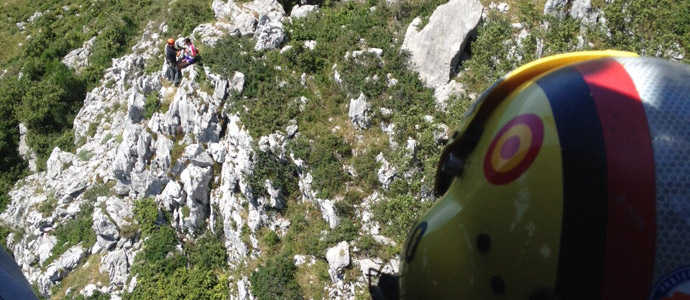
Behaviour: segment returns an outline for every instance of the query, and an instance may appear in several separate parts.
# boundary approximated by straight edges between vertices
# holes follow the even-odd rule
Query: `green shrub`
[[[77,155],[78,158],[83,161],[89,161],[95,154],[87,150],[81,150]]]
[[[121,16],[120,20],[114,20],[114,16],[110,18],[113,23],[104,30],[97,36],[91,49],[92,53],[89,59],[90,65],[105,67],[110,66],[112,58],[119,56],[125,52],[127,48],[127,39],[135,35],[135,27],[131,20],[125,16]]]
[[[155,206],[150,198],[135,203],[135,218],[142,224],[152,224],[152,229],[143,231],[145,236],[142,250],[136,257],[132,269],[132,273],[137,275],[138,281],[137,286],[132,293],[124,293],[122,299],[226,299],[229,292],[229,283],[226,275],[218,274],[225,266],[227,256],[225,247],[220,240],[221,235],[214,235],[209,231],[198,238],[196,242],[183,244],[183,253],[175,250],[179,242],[175,230],[167,224],[153,224]]]
[[[337,227],[329,231],[323,240],[329,247],[334,245],[342,241],[351,241],[355,239],[359,236],[359,232],[360,226],[348,219],[343,218]]]
[[[282,198],[285,199],[289,198],[292,193],[298,192],[296,167],[290,162],[281,159],[269,152],[263,152],[257,149],[255,150],[255,161],[254,174],[250,178],[249,184],[256,197],[267,195],[264,185],[265,180],[270,180],[273,188],[278,189]]]
[[[171,150],[171,165],[173,165],[181,158],[184,153],[185,149],[187,146],[186,144],[177,142],[178,141],[174,141],[173,147]]]
[[[113,137],[112,133],[108,133],[102,140],[101,143],[104,144],[111,140]]]
[[[690,42],[688,38],[690,34],[690,4],[684,1],[663,0],[659,1],[643,0],[632,0],[630,1],[615,1],[606,4],[603,8],[607,23],[608,31],[600,32],[599,38],[603,40],[604,47],[636,52],[643,55],[669,57],[678,50],[685,53],[684,63],[690,62]]]
[[[289,120],[299,115],[299,110],[294,101],[285,101],[302,96],[303,90],[300,85],[298,76],[287,71],[278,71],[272,67],[284,59],[276,50],[265,53],[258,53],[253,50],[253,40],[241,38],[227,38],[222,40],[204,56],[205,64],[208,64],[213,72],[228,78],[232,77],[235,71],[242,72],[245,76],[245,86],[241,95],[232,95],[232,101],[227,102],[232,104],[231,111],[237,112],[242,118],[243,123],[253,136],[257,137],[270,134],[278,130],[283,130]]]
[[[302,298],[302,294],[295,278],[296,268],[289,254],[284,253],[270,259],[263,265],[253,272],[250,279],[251,283],[251,288],[252,294],[260,300],[277,299],[297,299]]]
[[[201,1],[197,0],[179,0],[174,2],[173,2],[170,8],[170,15],[167,21],[168,26],[168,32],[174,35],[181,35],[186,36],[190,34],[195,27],[199,24],[210,21],[214,19],[214,14],[211,8],[211,0],[205,0]]]
[[[267,228],[262,228],[262,234],[261,239],[265,246],[270,247],[272,247],[276,245],[280,242],[280,239],[278,235],[274,231]]]
[[[402,244],[410,228],[419,217],[431,206],[432,202],[423,202],[408,195],[403,194],[382,200],[374,208],[374,214],[382,224],[383,233],[394,238],[397,243]]]
[[[111,296],[109,294],[105,294],[98,291],[97,291],[92,295],[88,297],[87,297],[81,294],[74,295],[71,293],[68,294],[63,297],[62,300],[110,300]]]
[[[173,273],[166,275],[154,273],[138,277],[137,286],[132,293],[123,293],[123,299],[172,299],[198,299],[221,300],[227,299],[229,292],[229,281],[227,277],[223,275],[218,275],[212,271],[208,270],[188,269],[183,267],[175,269]]]
[[[147,235],[154,233],[158,227],[156,223],[158,216],[158,208],[155,202],[152,198],[144,198],[134,202],[134,207],[133,211],[134,215],[134,219],[138,222],[139,226],[144,234]]]
[[[314,142],[314,148],[307,159],[308,164],[312,168],[313,182],[314,188],[319,191],[318,197],[325,198],[333,197],[341,192],[344,188],[344,184],[349,179],[346,173],[342,168],[343,160],[350,157],[352,153],[352,149],[341,137],[329,132]]]
[[[222,235],[222,231],[218,232],[218,234],[214,234],[209,230],[208,230],[198,238],[193,245],[189,246],[187,252],[191,266],[204,270],[222,269],[226,267],[227,255],[226,249],[221,240]]]
[[[144,234],[149,238],[145,239],[142,252],[138,255],[141,255],[140,259],[148,265],[153,266],[159,266],[157,267],[158,272],[164,272],[169,275],[177,266],[171,265],[169,263],[165,263],[168,253],[175,250],[176,243],[178,243],[175,232],[170,226],[162,226],[160,227],[155,227],[155,230]]]
[[[512,34],[509,20],[501,17],[496,14],[492,14],[490,20],[479,26],[476,41],[472,42],[471,47],[472,58],[463,63],[462,67],[465,71],[461,77],[461,81],[470,91],[478,93],[483,91],[499,78],[509,71],[513,69],[515,62],[508,59],[507,54],[508,50],[511,45],[503,42],[512,38]]]
[[[145,107],[144,118],[149,119],[150,119],[153,114],[159,110],[160,106],[159,98],[159,94],[158,91],[156,91],[148,95],[147,95],[144,109]]]
[[[10,253],[12,256],[11,248],[10,250],[7,246],[7,236],[12,232],[11,228],[8,227],[3,225],[0,225],[0,246],[7,250],[9,254]]]

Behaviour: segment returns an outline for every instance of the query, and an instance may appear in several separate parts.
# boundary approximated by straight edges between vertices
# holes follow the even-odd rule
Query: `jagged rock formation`
[[[369,112],[370,108],[365,96],[362,92],[357,99],[350,99],[349,111],[348,115],[355,129],[365,129],[370,126],[369,117]]]
[[[78,72],[83,68],[89,65],[88,60],[91,54],[91,49],[97,37],[93,37],[83,43],[82,47],[71,51],[62,59],[62,63],[73,69],[74,69]]]
[[[20,123],[19,128],[20,138],[18,151],[20,155],[24,160],[28,162],[30,171],[35,172],[37,169],[36,161],[37,159],[36,154],[27,144],[27,136],[28,130],[25,125]]]
[[[89,92],[74,122],[75,138],[84,142],[73,155],[55,148],[47,163],[47,171],[34,174],[23,180],[11,194],[12,204],[0,216],[2,223],[27,231],[24,236],[10,235],[8,245],[16,255],[16,259],[31,282],[36,283],[42,295],[50,295],[52,288],[91,255],[101,255],[99,270],[107,274],[110,283],[105,286],[89,284],[77,293],[85,295],[103,292],[115,297],[136,287],[137,279],[130,271],[135,255],[142,249],[141,241],[128,229],[137,224],[133,219],[134,202],[151,196],[162,210],[170,214],[172,227],[191,237],[209,224],[220,222],[230,267],[237,266],[249,257],[260,255],[254,233],[264,226],[284,235],[291,222],[266,212],[286,206],[279,192],[268,179],[264,184],[268,196],[260,196],[249,184],[254,168],[255,151],[268,152],[288,160],[298,168],[299,187],[304,199],[319,209],[330,228],[336,228],[340,222],[333,199],[320,199],[311,187],[312,176],[302,160],[285,151],[286,142],[299,134],[296,121],[290,122],[283,133],[276,132],[255,141],[241,122],[239,116],[226,114],[226,101],[230,92],[241,92],[245,83],[244,75],[238,72],[231,78],[224,78],[196,65],[184,70],[181,85],[176,89],[161,79],[167,66],[151,74],[145,73],[146,61],[159,55],[161,50],[156,45],[166,28],[165,24],[149,23],[131,54],[115,59],[104,75],[101,85]],[[212,3],[218,22],[199,25],[194,31],[205,45],[212,46],[223,36],[253,36],[256,42],[255,50],[279,47],[284,39],[282,24],[285,15],[282,6],[273,0],[258,0],[238,6],[232,1],[224,2],[216,0]],[[90,249],[78,243],[56,257],[53,253],[57,243],[54,230],[77,216],[87,203],[94,205],[92,229],[96,238]],[[355,286],[343,282],[342,266],[332,269],[333,286],[327,288],[330,294],[351,298]],[[88,65],[90,40],[64,58],[63,62],[76,70]],[[368,126],[368,106],[364,98],[353,106],[353,116],[363,129]],[[167,109],[145,118],[145,102],[154,94]],[[115,194],[98,195],[94,203],[85,192],[105,184],[112,184]],[[244,277],[235,282],[238,299],[250,299],[248,278]],[[347,241],[337,246],[345,249],[344,256],[338,252],[338,265],[350,265],[350,259]],[[318,7],[306,5],[293,11],[296,18],[315,11]],[[381,49],[352,52],[352,59],[368,53],[381,57]],[[198,79],[203,74],[210,82],[213,91],[203,90]],[[43,213],[35,209],[41,206],[55,206],[54,211]],[[245,227],[250,229],[249,242],[243,237]],[[30,160],[30,148],[22,153]],[[217,188],[210,189],[212,181]]]

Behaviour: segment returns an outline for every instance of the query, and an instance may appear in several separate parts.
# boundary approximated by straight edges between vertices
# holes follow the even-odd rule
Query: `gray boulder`
[[[230,79],[229,84],[229,89],[237,93],[242,93],[245,82],[245,76],[243,73],[239,72],[235,72],[235,73],[232,79]]]
[[[465,92],[464,86],[460,83],[454,80],[450,80],[447,84],[442,85],[435,88],[434,93],[434,97],[436,105],[436,108],[442,111],[446,111],[448,107],[448,101],[450,97],[454,96],[458,96]]]
[[[104,214],[100,208],[95,208],[93,215],[93,223],[92,227],[97,235],[97,239],[96,248],[103,249],[108,249],[114,245],[120,237],[118,229],[114,223],[110,219],[108,215]]]
[[[282,14],[275,12],[271,12],[271,13],[259,15],[258,22],[254,36],[257,41],[254,50],[256,51],[263,50],[278,49],[285,39],[285,34],[283,30],[282,21],[281,23]]]
[[[129,275],[129,269],[130,263],[125,251],[123,250],[115,250],[117,251],[109,252],[108,254],[101,258],[101,262],[100,271],[108,273],[110,280],[111,286],[116,286],[122,288],[125,284]]]
[[[62,59],[62,63],[73,69],[78,72],[85,67],[89,65],[89,61],[88,60],[91,54],[91,48],[95,41],[96,37],[95,36],[88,40],[84,42],[81,48],[75,49],[70,52]]]
[[[193,31],[191,36],[198,36],[201,42],[202,43],[214,47],[219,40],[227,36],[238,37],[240,36],[240,32],[239,28],[235,25],[230,23],[222,22],[218,22],[214,23],[207,23],[198,25]]]
[[[589,26],[593,26],[598,22],[600,15],[603,15],[603,12],[599,9],[596,10],[592,8],[591,0],[575,0],[572,4],[570,12],[570,16],[575,19],[579,19],[582,25]]]
[[[52,250],[57,243],[57,239],[51,235],[45,234],[40,236],[40,237],[34,241],[37,246],[36,253],[38,257],[41,266],[52,254]]]
[[[212,156],[213,160],[221,164],[224,163],[226,155],[227,155],[227,151],[224,146],[220,143],[213,143],[209,145],[208,150]]]
[[[63,254],[54,262],[48,266],[46,270],[45,275],[54,283],[62,279],[80,263],[85,256],[86,252],[84,248],[80,244],[69,249]]]
[[[318,5],[295,5],[291,11],[290,15],[293,19],[297,19],[305,17],[309,14],[313,12],[317,12],[320,10],[319,9]]]
[[[460,55],[463,51],[470,36],[477,26],[482,16],[483,8],[479,0],[451,0],[446,4],[439,6],[430,17],[429,22],[423,29],[418,27],[423,23],[421,18],[415,18],[408,28],[403,42],[402,49],[410,51],[412,68],[419,73],[423,81],[429,86],[436,87],[447,83],[453,70],[458,66]]]
[[[171,211],[180,206],[184,204],[186,197],[182,188],[178,183],[174,181],[170,181],[166,186],[160,195],[156,196],[156,201]]]
[[[228,85],[228,80],[220,78],[220,76],[216,75],[214,76],[209,76],[214,84],[214,88],[213,97],[218,101],[226,100],[225,99],[227,95]]]
[[[204,224],[204,220],[209,216],[208,206],[209,202],[209,181],[211,180],[213,171],[211,167],[199,167],[194,165],[190,165],[181,173],[180,178],[183,185],[183,189],[187,196],[185,206],[175,211],[174,217],[177,221],[177,226],[191,232],[193,232]]]
[[[377,162],[381,163],[381,167],[377,170],[377,175],[378,180],[386,190],[398,175],[396,168],[391,165],[385,158],[381,152],[376,158]]]
[[[180,178],[183,185],[183,188],[189,200],[193,200],[203,204],[208,204],[208,197],[209,193],[208,184],[212,175],[212,169],[209,167],[199,167],[194,165],[190,165],[181,173]]]
[[[19,126],[20,139],[19,142],[18,151],[20,155],[24,160],[28,162],[29,168],[34,173],[37,169],[36,161],[37,163],[37,157],[35,151],[28,146],[27,141],[28,128],[22,123],[20,123]]]
[[[328,249],[326,256],[330,269],[337,272],[342,270],[350,264],[349,245],[345,240],[333,247]]]
[[[543,11],[544,15],[550,14],[559,18],[561,18],[565,17],[566,11],[565,13],[564,9],[568,2],[568,0],[547,0],[547,1],[544,6],[544,10]]]
[[[105,202],[106,211],[110,219],[114,222],[117,227],[121,227],[129,224],[133,217],[133,201],[129,199],[124,199],[117,197],[113,196],[106,199]]]
[[[349,107],[349,111],[348,115],[355,129],[367,129],[370,125],[369,114],[370,106],[364,94],[360,92],[360,96],[356,99],[351,99]]]
[[[286,133],[288,138],[293,138],[297,132],[298,130],[298,125],[296,120],[292,119],[288,122],[288,126],[286,128]]]
[[[74,155],[70,153],[61,151],[59,147],[55,147],[46,163],[47,174],[49,178],[53,179],[58,177],[63,171],[67,167],[73,163]]]
[[[127,106],[128,104],[128,115],[130,119],[133,123],[138,123],[143,118],[145,101],[144,100],[144,96],[138,92],[133,92],[128,99]]]
[[[328,223],[331,229],[335,229],[339,225],[340,221],[335,208],[334,201],[330,200],[325,200],[317,199],[317,202],[321,211],[323,219]]]
[[[212,158],[208,153],[204,151],[195,157],[191,159],[192,164],[199,167],[210,167],[214,165],[214,162]]]

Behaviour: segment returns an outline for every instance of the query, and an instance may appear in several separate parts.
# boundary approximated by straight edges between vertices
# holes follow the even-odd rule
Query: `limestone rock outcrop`
[[[421,78],[428,86],[435,87],[446,84],[449,80],[451,74],[457,66],[460,56],[464,49],[470,36],[478,25],[484,9],[478,0],[452,0],[447,3],[438,7],[429,18],[428,24],[422,27],[422,19],[418,17],[414,19],[407,29],[402,47],[411,53],[411,62],[414,70],[418,72]]]

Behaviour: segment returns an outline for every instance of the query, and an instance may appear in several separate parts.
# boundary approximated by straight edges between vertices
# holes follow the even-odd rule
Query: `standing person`
[[[179,68],[183,68],[196,62],[198,51],[194,44],[193,45],[191,41],[189,38],[185,38],[184,43],[185,47],[184,48],[183,58],[178,63]]]
[[[165,50],[166,60],[169,66],[169,70],[166,74],[167,79],[172,82],[174,82],[175,86],[179,86],[181,80],[182,74],[177,62],[177,56],[175,44],[175,39],[169,38],[166,45]]]

